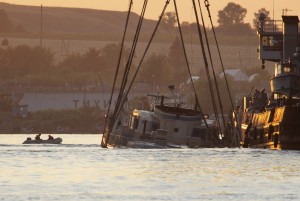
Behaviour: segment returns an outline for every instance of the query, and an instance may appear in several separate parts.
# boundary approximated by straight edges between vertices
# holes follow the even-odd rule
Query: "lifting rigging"
[[[131,70],[132,62],[136,49],[145,13],[147,6],[148,0],[144,0],[143,8],[141,13],[134,38],[131,49],[129,57],[125,67],[121,85],[119,93],[118,92],[117,102],[112,115],[110,115],[111,104],[113,95],[116,87],[116,82],[118,74],[120,70],[120,66],[125,37],[133,1],[131,0],[130,3],[127,16],[124,33],[122,40],[118,63],[114,79],[112,91],[106,116],[105,125],[105,130],[102,138],[101,145],[102,147],[106,147],[112,130],[119,117],[125,103],[130,90],[139,71],[150,46],[157,31],[159,24],[160,24],[170,0],[167,0],[155,27],[146,47],[138,65],[134,72],[130,82],[128,84],[128,78]],[[213,84],[211,78],[207,59],[201,30],[195,0],[192,0],[194,8],[195,15],[197,23],[197,28],[201,46],[208,82],[215,115],[218,125],[219,134],[223,133],[222,132],[219,120],[215,97],[214,98]],[[208,51],[216,88],[222,116],[224,127],[225,129],[225,124],[222,104],[217,83],[212,60],[203,18],[202,9],[201,11],[200,1],[198,0],[200,10],[202,19],[203,27],[207,44]],[[186,52],[182,34],[176,0],[174,0],[174,4],[176,17],[183,50],[188,72],[191,80],[192,77]],[[224,68],[219,49],[210,14],[208,0],[205,0],[205,5],[208,11],[212,27],[218,50],[218,51],[224,73]],[[193,90],[195,95],[197,107],[200,111],[203,117],[204,117],[195,88],[194,83],[191,81]],[[229,91],[229,89],[227,81],[225,74],[224,74],[226,85]],[[203,119],[207,127],[208,127],[205,117]],[[229,93],[230,99],[232,105],[232,100],[230,92]]]

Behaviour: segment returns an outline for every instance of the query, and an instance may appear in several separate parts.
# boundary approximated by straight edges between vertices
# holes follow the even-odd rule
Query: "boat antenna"
[[[128,25],[129,20],[132,7],[133,3],[133,0],[130,0],[129,7],[127,14],[126,21],[121,44],[117,66],[116,71],[114,77],[113,84],[109,101],[108,108],[106,114],[105,120],[104,127],[103,135],[101,143],[101,147],[106,148],[109,136],[110,131],[109,129],[106,133],[106,128],[109,127],[110,129],[110,126],[107,126],[109,115],[111,107],[112,100],[116,84],[117,77],[120,67],[121,59],[123,52],[124,44],[127,31]]]

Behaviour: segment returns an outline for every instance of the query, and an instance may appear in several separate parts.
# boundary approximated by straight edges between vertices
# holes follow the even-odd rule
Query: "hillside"
[[[43,7],[43,31],[49,33],[95,33],[99,32],[106,33],[118,33],[123,32],[127,12],[113,11],[99,10],[89,9],[73,8],[51,7]],[[22,26],[27,32],[40,32],[41,16],[41,8],[37,6],[28,6],[3,3],[0,2],[0,9],[5,10],[13,24]],[[135,32],[136,24],[138,21],[139,17],[136,13],[132,13],[128,29],[129,32]],[[145,20],[143,30],[145,32],[150,32],[153,28],[156,22],[152,20]]]

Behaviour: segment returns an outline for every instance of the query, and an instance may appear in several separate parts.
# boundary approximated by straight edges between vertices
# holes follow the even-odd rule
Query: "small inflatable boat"
[[[61,144],[62,142],[62,138],[59,137],[57,138],[45,140],[42,139],[38,140],[33,139],[29,138],[28,138],[21,144]]]

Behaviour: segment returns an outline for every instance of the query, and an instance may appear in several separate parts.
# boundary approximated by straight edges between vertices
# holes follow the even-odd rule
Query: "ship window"
[[[288,67],[284,67],[284,72],[286,73],[293,72],[292,69],[293,68]]]
[[[137,129],[138,127],[139,120],[138,119],[136,116],[133,116],[131,119],[130,128],[133,129]]]
[[[261,40],[261,44],[262,44],[264,50],[269,51],[280,51],[282,48],[282,36],[279,36],[273,35],[271,36],[263,36]]]
[[[277,65],[275,69],[275,75],[283,73],[281,71],[281,65]]]
[[[201,139],[204,140],[206,139],[206,129],[200,128],[194,128],[192,132],[192,137],[196,137]]]

